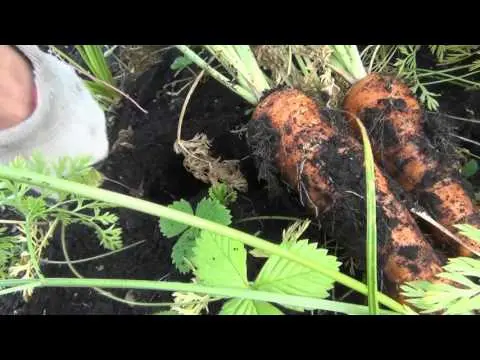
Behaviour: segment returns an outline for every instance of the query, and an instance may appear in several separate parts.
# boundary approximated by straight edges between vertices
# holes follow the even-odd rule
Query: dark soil
[[[175,79],[169,66],[177,54],[171,52],[166,54],[162,62],[148,70],[125,90],[149,112],[144,114],[126,100],[118,109],[116,119],[109,131],[112,146],[116,142],[120,131],[131,128],[133,134],[127,141],[131,146],[115,146],[109,158],[100,166],[100,170],[110,179],[122,183],[125,187],[107,180],[102,187],[142,198],[165,205],[182,198],[194,201],[206,194],[208,185],[196,179],[184,169],[181,156],[175,154],[173,150],[179,115],[185,96],[170,96],[163,87]],[[296,197],[284,191],[280,197],[271,198],[264,182],[258,180],[258,171],[252,159],[243,132],[231,133],[247,124],[249,105],[214,81],[210,80],[199,85],[190,102],[184,122],[183,139],[189,139],[199,132],[205,132],[213,142],[212,146],[217,155],[225,159],[242,159],[241,165],[243,174],[248,178],[249,192],[241,195],[231,211],[234,219],[263,215],[278,215],[305,217],[307,212],[299,203]],[[172,264],[170,257],[174,239],[167,239],[160,234],[157,218],[124,209],[119,209],[120,223],[123,229],[123,238],[125,246],[144,239],[143,244],[115,255],[75,266],[84,277],[107,278],[119,278],[179,281],[190,282],[190,276],[181,276]],[[132,307],[109,299],[89,289],[72,289],[49,288],[36,290],[31,300],[26,303],[19,294],[0,297],[0,314],[148,314],[156,309],[151,307]],[[67,232],[68,250],[72,259],[86,258],[105,252],[98,244],[98,240],[85,228],[71,226]],[[441,101],[445,111],[453,115],[468,116],[467,111],[473,111],[476,118],[480,118],[480,96],[476,94],[467,94],[463,91],[450,91]],[[282,231],[290,222],[256,220],[239,224],[235,227],[250,233],[260,232],[260,236],[271,241],[280,241]],[[172,298],[169,292],[155,292],[130,291],[128,295],[137,301],[152,302],[170,302]],[[44,265],[45,277],[74,277],[66,265]],[[64,260],[58,236],[51,244],[45,257],[51,260]],[[460,133],[473,139],[477,138],[479,129],[458,121]],[[326,242],[323,233],[312,225],[306,236],[322,245]],[[254,278],[262,260],[252,259],[249,264],[249,277]],[[128,291],[112,290],[115,295],[125,297]],[[472,152],[480,153],[480,149],[469,146]],[[345,289],[339,288],[335,290],[337,296]],[[354,301],[354,297],[347,297],[345,301]],[[413,256],[414,249],[405,256]]]

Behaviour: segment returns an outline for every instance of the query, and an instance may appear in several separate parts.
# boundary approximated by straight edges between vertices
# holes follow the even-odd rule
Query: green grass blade
[[[103,54],[98,46],[95,46],[98,50],[89,49],[90,45],[83,45],[85,46],[76,45],[75,47],[79,53],[87,68],[78,64],[73,59],[60,49],[54,46],[49,47],[64,60],[81,72],[87,73],[96,80],[84,80],[89,89],[103,108],[107,110],[109,106],[115,103],[120,97],[120,93],[105,84],[115,87],[114,81]]]
[[[357,118],[357,122],[361,130],[362,139],[364,147],[364,151],[366,182],[367,223],[366,237],[367,243],[366,250],[367,268],[368,305],[370,314],[374,315],[378,314],[379,310],[377,291],[378,287],[377,272],[377,237],[376,204],[375,171],[375,164],[370,142],[367,132],[361,121]]]
[[[190,283],[143,280],[119,279],[73,278],[46,278],[39,280],[17,279],[0,280],[0,288],[9,287],[1,291],[5,293],[9,293],[8,288],[14,288],[9,292],[18,291],[26,288],[45,287],[54,287],[97,288],[150,290],[167,291],[188,292],[200,294],[206,294],[217,297],[251,299],[249,300],[263,301],[283,305],[335,312],[353,315],[364,315],[368,314],[368,308],[365,306],[301,296],[279,294],[263,291],[248,289],[217,287],[206,286]],[[398,315],[398,313],[384,310],[380,313],[383,315]]]
[[[95,75],[94,76],[112,85],[113,85],[113,76],[109,68],[105,58],[101,49],[99,45],[74,45],[91,72]]]

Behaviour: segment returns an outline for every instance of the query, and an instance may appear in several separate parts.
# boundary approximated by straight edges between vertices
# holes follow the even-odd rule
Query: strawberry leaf
[[[224,304],[221,311],[220,311],[219,315],[283,315],[283,312],[273,305],[267,302],[261,301],[255,301],[248,299],[231,299]]]
[[[196,274],[197,278],[202,284],[210,286],[216,286],[244,288],[249,288],[247,276],[246,259],[246,251],[243,243],[208,231],[202,231],[200,237],[197,238],[195,246],[193,250],[194,255],[192,261],[196,269]]]
[[[189,226],[169,219],[165,219],[161,218],[159,222],[161,233],[168,238],[171,238],[180,234],[188,228]],[[193,210],[191,206],[187,201],[183,199],[175,202],[168,206],[169,208],[187,213],[193,215]]]

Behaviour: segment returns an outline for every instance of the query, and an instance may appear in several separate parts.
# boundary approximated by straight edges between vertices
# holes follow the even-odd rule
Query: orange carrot
[[[365,238],[364,165],[362,145],[354,138],[341,133],[320,110],[313,100],[298,90],[292,89],[274,91],[261,100],[256,108],[249,126],[249,142],[258,165],[266,179],[272,178],[272,174],[268,175],[268,169],[278,169],[278,175],[299,193],[301,201],[317,215],[330,220],[335,228],[330,228],[332,235],[343,245],[354,248],[358,245],[361,249],[360,255],[364,254]],[[432,280],[441,269],[442,262],[422,234],[407,208],[398,200],[387,178],[383,175],[382,170],[375,167],[379,231],[379,265],[391,293],[398,298],[399,285],[408,281],[419,280]]]
[[[474,253],[480,254],[480,244],[466,237],[459,235],[454,225],[466,223],[480,228],[480,216],[456,169],[443,163],[441,156],[432,146],[424,131],[424,110],[408,86],[396,77],[372,73],[353,85],[345,97],[343,107],[347,114],[353,114],[362,120],[372,137],[372,143],[377,161],[381,165],[385,167],[387,173],[400,183],[404,189],[412,194],[426,210],[430,212],[434,219],[456,235],[461,243],[453,242],[451,238],[435,232],[436,237],[441,243],[449,245],[454,256],[470,256]],[[354,117],[347,116],[353,123]]]

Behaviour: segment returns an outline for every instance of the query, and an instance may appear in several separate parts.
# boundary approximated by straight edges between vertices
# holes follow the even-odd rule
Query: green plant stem
[[[37,287],[33,285],[32,286],[29,282],[28,284],[25,284],[17,286],[9,287],[5,289],[1,289],[0,292],[0,296],[2,296],[10,294],[21,291],[29,290],[34,287]],[[28,280],[26,281],[30,281],[32,280]]]
[[[296,59],[302,73],[305,77],[309,75],[309,72],[305,63],[305,60],[300,55],[296,54],[294,55]]]
[[[204,294],[226,298],[241,298],[253,300],[263,301],[286,305],[352,314],[363,315],[368,314],[368,308],[361,305],[352,304],[314,298],[299,296],[280,294],[248,289],[211,287],[188,283],[144,280],[108,279],[103,279],[91,278],[87,279],[69,278],[44,278],[38,280],[18,279],[4,280],[0,280],[0,287],[9,287],[14,286],[19,290],[20,286],[29,287],[59,287],[88,288],[94,287],[101,288],[133,289],[146,290],[171,291]],[[387,315],[400,315],[396,312],[383,310],[380,314]]]
[[[97,287],[93,287],[93,289],[102,295],[112,300],[132,306],[162,307],[170,306],[170,304],[164,305],[167,303],[152,303],[138,302],[121,298],[109,292]],[[62,223],[61,228],[61,241],[62,249],[67,265],[74,275],[80,278],[84,278],[76,269],[71,262],[67,249],[66,243],[65,232],[65,224]]]
[[[468,85],[475,86],[480,86],[480,84],[477,82],[465,79],[465,77],[474,75],[475,74],[480,72],[480,70],[477,70],[477,71],[467,74],[459,76],[454,76],[446,73],[440,74],[432,74],[432,77],[439,77],[443,75],[444,79],[427,82],[423,83],[424,86],[439,84],[445,82],[452,82],[454,81],[460,83],[464,83]]]
[[[30,260],[37,275],[42,279],[43,275],[40,269],[38,260],[35,253],[35,245],[34,247],[31,231],[32,224],[33,222],[31,218],[27,214],[25,221],[26,238],[27,242],[27,247],[30,258]]]
[[[333,51],[330,58],[329,66],[336,72],[346,79],[345,80],[351,84],[353,84],[367,76],[367,72],[362,62],[358,48],[354,45],[330,45],[330,47]]]
[[[294,217],[282,216],[254,216],[256,217],[251,217],[239,219],[240,220],[235,221],[235,224],[238,224],[251,221],[266,220],[276,220],[295,221],[301,221],[302,219]]]
[[[208,51],[215,56],[230,73],[232,76],[237,77],[239,84],[243,87],[249,89],[252,94],[254,94],[257,100],[261,97],[263,92],[269,89],[270,87],[263,73],[258,71],[258,67],[256,59],[250,47],[251,46],[239,45],[205,45]]]
[[[394,46],[388,51],[390,51],[387,55],[382,63],[381,63],[376,71],[381,72],[387,67],[391,60],[395,55],[398,49],[396,46]]]
[[[461,65],[463,66],[458,66],[444,69],[440,70],[435,70],[425,69],[421,68],[417,69],[418,74],[417,77],[419,78],[436,74],[441,74],[455,71],[467,68],[468,68],[472,65]]]
[[[45,259],[41,259],[40,262],[42,263],[54,265],[68,265],[68,263],[73,264],[78,264],[92,261],[107,257],[134,247],[141,244],[145,242],[147,240],[142,240],[126,246],[120,249],[111,251],[106,253],[91,257],[76,260],[66,261],[58,261]]]
[[[210,65],[187,46],[183,45],[177,45],[177,48],[184,53],[185,57],[186,56],[198,66],[209,74],[213,78],[218,81],[229,89],[237,94],[252,105],[255,105],[259,102],[256,96],[242,87],[234,83],[219,72],[213,69]]]
[[[162,217],[208,231],[240,241],[247,245],[261,250],[266,253],[274,254],[298,263],[331,278],[337,282],[367,296],[368,291],[365,284],[342,273],[325,268],[315,262],[292,253],[277,245],[240,231],[208,220],[144,200],[102,189],[81,184],[66,180],[40,174],[22,169],[16,169],[1,165],[0,170],[0,178],[5,178],[44,188],[75,194],[85,197],[158,217]],[[378,301],[389,308],[400,313],[405,313],[405,307],[386,295],[379,293]]]

